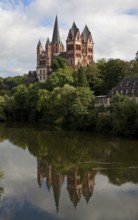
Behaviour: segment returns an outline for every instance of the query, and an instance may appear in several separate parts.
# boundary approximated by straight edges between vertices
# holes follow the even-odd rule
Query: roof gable
[[[70,30],[69,31],[68,35],[67,40],[73,40],[79,35],[80,37],[80,32],[75,23],[74,21],[73,24]]]
[[[90,31],[87,26],[86,24],[85,27],[81,35],[85,43],[86,42],[89,40],[89,41],[93,41],[92,38],[91,32]]]

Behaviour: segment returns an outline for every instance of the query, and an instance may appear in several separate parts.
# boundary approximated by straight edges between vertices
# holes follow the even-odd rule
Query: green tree
[[[0,121],[5,121],[6,120],[6,116],[4,112],[4,106],[5,100],[3,96],[0,96]]]
[[[59,56],[55,56],[57,57],[53,57],[52,60],[51,67],[53,71],[58,70],[60,68],[64,69],[66,66],[66,59],[63,58]]]
[[[81,66],[77,71],[76,76],[76,86],[85,87],[90,87],[93,92],[94,90],[94,94],[97,95],[101,94],[101,89],[103,81],[101,78],[101,76],[96,64],[94,63],[91,64],[86,66],[81,67],[83,66]]]
[[[44,89],[40,89],[39,91],[38,89],[38,97],[36,109],[39,113],[40,117],[39,118],[44,122],[45,122],[49,121],[48,116],[49,115],[48,112],[49,114],[48,110],[48,106],[49,98],[50,94],[48,90]]]
[[[128,75],[131,75],[138,76],[138,60],[133,60],[131,61],[130,62],[130,74]]]
[[[93,63],[87,66],[86,67],[86,74],[89,85],[89,86],[91,89],[92,90],[93,90],[95,95],[100,95],[101,93],[101,88],[103,84],[103,81],[101,77],[99,69],[97,68],[97,64],[95,63]]]
[[[49,106],[52,118],[57,122],[59,122],[65,125],[66,126],[72,126],[78,128],[85,129],[88,124],[89,113],[89,109],[93,108],[94,102],[94,97],[92,92],[89,88],[85,87],[80,87],[76,88],[67,84],[63,86],[63,88],[57,87],[59,88],[55,88],[51,94]]]
[[[15,100],[13,96],[11,96],[5,95],[4,98],[5,102],[4,100],[3,106],[3,110],[7,120],[13,120],[15,117]]]
[[[10,90],[15,87],[22,84],[26,84],[27,82],[27,75],[22,75],[24,76],[20,76],[8,77],[4,78],[4,80],[5,88],[10,89]]]
[[[16,119],[21,120],[27,118],[26,103],[27,98],[28,94],[28,88],[24,85],[20,84],[22,85],[16,86],[18,87],[13,88],[13,94],[15,102],[15,115]]]
[[[73,73],[72,69],[71,69],[67,67],[68,68],[63,69],[65,70],[60,69],[55,72],[52,73],[48,78],[46,82],[46,86],[48,90],[52,91],[55,87],[62,87],[66,84],[68,84],[73,85],[74,81]]]
[[[137,136],[138,130],[138,105],[133,98],[131,100],[130,98],[126,96],[122,96],[118,94],[117,94],[112,98],[111,103],[111,113],[112,121],[113,133],[125,136]]]
[[[99,70],[100,75],[102,80],[103,80],[102,87],[102,94],[107,94],[112,88],[113,87],[121,80],[124,76],[129,75],[130,65],[129,67],[129,62],[124,61],[119,59],[110,59],[107,61],[103,59],[97,62],[97,67]]]
[[[86,71],[86,67],[80,66],[76,73],[76,86],[84,87],[88,87],[89,85],[89,83],[87,77]]]

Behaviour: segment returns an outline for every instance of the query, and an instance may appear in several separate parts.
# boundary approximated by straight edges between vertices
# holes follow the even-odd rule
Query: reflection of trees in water
[[[100,172],[108,177],[110,182],[114,184],[119,185],[123,183],[128,182],[138,183],[138,174],[137,169],[127,169],[130,167],[138,167],[138,141],[136,140],[115,139],[107,137],[103,137],[94,135],[90,132],[83,132],[49,131],[43,128],[27,128],[26,126],[21,128],[0,128],[0,139],[7,139],[15,145],[25,149],[26,148],[35,156],[42,158],[47,158],[49,162],[56,172],[66,173],[70,170],[79,165],[79,169],[84,168],[87,170],[90,168],[98,168]]]
[[[82,196],[84,197],[87,203],[88,203],[93,193],[94,187],[94,171],[90,170],[91,171],[81,169],[83,168],[78,168],[76,167],[72,168],[67,171],[63,170],[64,171],[60,172],[48,163],[48,160],[39,158],[37,158],[37,175],[38,183],[41,188],[42,185],[44,180],[46,179],[45,185],[46,184],[48,191],[49,191],[52,187],[53,191],[56,208],[58,213],[61,190],[62,185],[66,177],[67,181],[67,189],[69,197],[74,206],[75,207],[76,207],[80,200]]]
[[[105,175],[109,178],[109,182],[115,185],[119,185],[118,186],[129,182],[131,183],[138,184],[138,170],[137,166],[135,169],[135,167],[131,168],[127,167],[121,167],[121,166],[117,168],[109,166],[109,168],[107,169],[102,171],[101,173]]]
[[[1,200],[1,196],[4,192],[4,189],[2,185],[1,187],[1,180],[3,176],[3,173],[0,168],[0,198]]]
[[[106,164],[106,168],[104,163],[100,163],[104,166],[100,166],[96,168],[98,169],[94,169],[94,164],[90,163],[87,163],[87,167],[84,162],[82,167],[82,163],[74,164],[67,162],[69,163],[64,164],[64,161],[60,161],[60,165],[57,164],[57,160],[49,162],[52,158],[48,158],[50,157],[40,158],[41,157],[37,158],[37,178],[39,187],[41,188],[42,184],[45,184],[49,192],[52,188],[57,211],[58,212],[60,200],[61,188],[64,182],[65,182],[69,198],[75,208],[77,206],[81,199],[83,197],[87,203],[88,203],[93,194],[95,182],[94,180],[97,173],[97,172],[107,176],[109,178],[109,182],[116,185],[120,185],[125,183],[128,182],[138,183],[138,175],[137,168],[130,169],[130,171],[128,167],[122,167],[121,169],[121,164]],[[114,167],[117,165],[119,167]]]

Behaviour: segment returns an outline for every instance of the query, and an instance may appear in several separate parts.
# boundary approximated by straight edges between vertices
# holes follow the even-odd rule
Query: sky
[[[138,50],[138,0],[69,0],[0,0],[0,77],[14,76],[23,74],[36,69],[36,47],[39,40],[41,40],[43,47],[48,37],[52,39],[53,28],[56,14],[57,13],[61,40],[65,46],[68,33],[74,20],[81,33],[83,30],[86,23],[92,34],[94,43],[94,60],[96,61],[103,58],[109,59],[110,58],[117,58],[125,60],[130,60],[135,59],[135,55]]]

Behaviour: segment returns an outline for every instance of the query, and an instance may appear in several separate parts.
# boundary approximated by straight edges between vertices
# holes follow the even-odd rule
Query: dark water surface
[[[138,220],[138,141],[107,137],[98,136],[88,132],[82,132],[49,131],[43,128],[32,128],[16,127],[6,128],[0,128],[0,220],[82,220]]]

